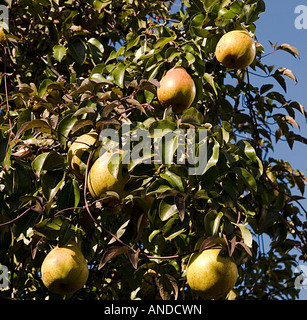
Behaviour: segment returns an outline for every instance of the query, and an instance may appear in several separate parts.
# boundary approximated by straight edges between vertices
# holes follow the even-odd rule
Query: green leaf
[[[239,228],[241,232],[242,238],[245,244],[250,248],[252,248],[252,246],[253,240],[252,235],[248,228],[245,225],[241,224],[237,224],[237,225]]]
[[[172,190],[171,187],[160,180],[156,180],[152,185],[151,184],[147,190],[147,195],[160,194],[170,190]]]
[[[166,241],[176,238],[179,235],[184,232],[188,226],[188,220],[187,218],[184,222],[180,222],[178,221],[178,217],[179,216],[175,215],[169,219],[166,223],[163,228],[163,235]]]
[[[142,164],[149,164],[151,161],[152,156],[151,152],[151,148],[149,147],[144,146],[144,148],[143,149],[141,145],[138,149],[139,145],[135,146],[137,147],[134,147],[130,155],[131,159],[130,163],[128,165],[128,170],[129,172],[134,169],[137,165]]]
[[[236,13],[236,14],[240,14],[242,12],[243,4],[242,2],[236,1],[232,4],[231,3],[230,10],[232,11]]]
[[[60,154],[55,151],[50,151],[44,161],[42,169],[51,171],[54,170],[62,169],[64,168],[63,166],[64,162],[63,158]]]
[[[68,180],[60,191],[58,197],[57,204],[58,210],[64,210],[62,209],[77,207],[80,200],[80,192],[79,183],[75,180]]]
[[[98,39],[94,38],[90,38],[88,41],[89,44],[96,47],[99,51],[101,53],[105,52],[104,51],[104,47],[103,45]]]
[[[220,146],[219,144],[215,139],[214,144],[211,157],[210,158],[207,163],[206,167],[203,173],[201,174],[203,174],[213,166],[215,166],[218,161],[219,157],[219,152]]]
[[[69,220],[65,219],[62,224],[59,233],[59,246],[62,246],[66,244],[71,238],[74,234],[74,230]]]
[[[75,59],[78,64],[82,66],[84,64],[86,57],[86,53],[87,49],[85,43],[79,38],[75,38],[73,41],[69,42],[68,43],[68,49],[71,56]]]
[[[286,93],[287,91],[287,89],[285,79],[278,73],[274,73],[276,74],[272,74],[272,76],[280,85],[284,90]]]
[[[240,177],[242,177],[244,181],[250,190],[254,192],[257,192],[257,184],[254,177],[244,168],[238,167],[237,167],[233,169]]]
[[[75,202],[74,203],[74,207],[77,207],[79,203],[80,199],[80,188],[79,181],[77,179],[73,179],[72,182],[73,183],[74,197]]]
[[[84,93],[88,91],[89,92],[93,92],[97,83],[93,80],[87,78],[83,80],[79,87],[75,90],[71,92],[71,96],[74,97],[80,94]]]
[[[54,82],[50,79],[44,79],[41,83],[39,87],[38,92],[39,97],[41,97],[42,98],[46,93],[48,88],[48,84],[49,85]]]
[[[91,53],[91,56],[94,64],[96,65],[100,63],[103,56],[104,51],[104,47],[102,43],[98,40],[95,38],[90,38],[88,41],[88,45],[90,49]]]
[[[154,237],[162,231],[159,229],[158,230],[154,230],[148,237],[149,242],[151,243]]]
[[[113,74],[114,82],[121,88],[125,87],[124,86],[124,80],[126,67],[124,63],[120,63],[120,64],[116,66],[112,73]]]
[[[159,210],[159,216],[162,221],[166,221],[167,220],[175,214],[179,212],[178,211],[176,204],[174,202],[174,197],[172,196],[168,196],[170,197],[166,197],[160,202],[158,210]]]
[[[123,223],[118,229],[115,234],[118,238],[120,238],[128,231],[129,227],[129,225],[130,219],[129,219]],[[110,241],[108,243],[109,245],[117,241],[113,236]]]
[[[180,176],[168,170],[166,170],[165,173],[162,173],[161,172],[160,177],[169,182],[172,187],[180,191],[180,192],[184,192],[185,191],[184,187],[183,182]]]
[[[30,173],[26,168],[15,163],[14,170],[11,170],[11,173],[8,173],[5,175],[3,180],[6,186],[9,190],[11,194],[12,198],[17,198],[26,194],[30,194],[34,190]]]
[[[213,76],[207,73],[204,73],[203,78],[204,76],[204,78],[209,84],[213,89],[215,94],[218,95],[214,80]]]
[[[193,27],[198,28],[202,28],[203,26],[204,20],[206,19],[206,15],[202,13],[196,15],[192,18],[190,26]]]
[[[155,43],[154,48],[156,50],[162,47],[163,47],[169,43],[173,41],[174,41],[174,36],[170,37],[165,37],[159,38],[157,42]]]
[[[177,134],[172,132],[173,133],[166,134],[163,139],[162,137],[159,141],[159,148],[162,147],[162,157],[162,163],[166,165],[172,164],[173,162],[173,158],[176,150],[178,146],[178,136]],[[162,146],[160,146],[161,142],[161,139],[162,139]]]
[[[221,220],[223,216],[223,214],[222,212],[218,212],[215,210],[211,210],[211,211],[207,213],[204,219],[204,222],[206,234],[208,236],[218,236],[219,228]]]
[[[33,160],[32,164],[32,168],[35,172],[38,178],[39,176],[40,178],[41,171],[44,170],[51,170],[64,169],[66,166],[63,159],[61,155],[54,151],[50,151],[52,152],[43,153],[39,155]]]
[[[246,22],[247,24],[251,24],[252,23],[258,19],[258,14],[257,9],[256,11],[257,5],[255,4],[250,5],[252,6],[247,5],[248,9],[246,10],[247,12],[246,18]]]
[[[108,6],[108,5],[112,3],[112,0],[94,0],[93,3],[93,4],[95,8],[95,9],[100,11],[104,8]]]
[[[55,197],[55,196],[61,187],[65,177],[65,172],[62,170],[58,171],[49,171],[43,175],[41,179],[42,181],[42,190],[44,195],[47,200],[50,200]]]
[[[169,62],[171,63],[175,58],[181,54],[175,47],[169,47],[166,51],[165,53],[165,57],[168,61]]]
[[[260,89],[260,93],[261,95],[272,89],[274,86],[275,85],[269,84],[264,84],[266,85],[262,85]]]
[[[34,228],[38,234],[39,234],[46,237],[51,240],[55,240],[59,237],[61,241],[62,244],[65,240],[66,242],[65,243],[70,239],[74,232],[70,223],[63,215],[57,215],[54,217],[45,219],[39,223],[34,226]]]
[[[49,124],[46,120],[38,119],[34,119],[36,120],[29,121],[22,124],[16,134],[15,139],[18,139],[20,135],[26,131],[31,129],[34,128],[51,129],[50,125]]]
[[[183,123],[191,124],[197,126],[201,126],[204,121],[204,117],[198,110],[193,107],[189,108],[182,114],[181,121]]]
[[[244,141],[240,140],[242,141],[239,141],[238,145],[244,152],[248,159],[250,159],[255,165],[256,163],[259,169],[259,175],[262,175],[263,171],[263,165],[260,159],[257,157],[255,149],[252,146],[248,141],[243,140]]]
[[[65,148],[66,146],[69,133],[78,119],[72,114],[68,114],[66,117],[61,120],[58,126],[57,131],[57,137],[62,146]]]
[[[227,8],[221,8],[223,9],[219,10],[218,16],[215,21],[216,25],[220,27],[226,26],[227,24],[231,23],[234,18],[236,17],[237,13],[234,12],[234,11],[226,9]]]
[[[206,10],[206,11],[210,11],[208,10],[215,4],[221,1],[219,0],[205,0],[203,1],[204,7]]]
[[[65,219],[66,218],[62,215],[61,215],[54,216],[56,217],[46,219],[35,225],[35,229],[39,231],[43,229],[43,228],[50,229],[54,230],[59,231],[63,222]]]
[[[66,48],[63,46],[59,45],[55,45],[53,48],[53,57],[59,62],[63,61],[62,60],[66,55]]]
[[[129,50],[138,44],[140,39],[140,36],[133,32],[131,32],[127,34],[126,40],[127,40],[126,48],[127,52]]]
[[[222,131],[223,139],[227,145],[228,141],[229,143],[230,135],[231,131],[232,133],[232,128],[230,123],[226,121],[222,121],[222,129],[221,127]]]
[[[42,170],[44,163],[49,153],[42,153],[35,158],[32,163],[32,168],[35,172],[38,178],[40,177],[40,174]]]
[[[255,149],[252,146],[248,141],[244,140],[240,140],[238,143],[238,145],[244,152],[247,157],[255,163],[257,162],[257,157]]]

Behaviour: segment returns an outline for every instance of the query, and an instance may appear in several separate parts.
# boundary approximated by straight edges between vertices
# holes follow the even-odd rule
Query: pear
[[[194,81],[184,68],[179,66],[175,66],[175,67],[168,71],[165,75],[160,82],[160,87],[158,87],[157,92],[158,99],[160,103],[164,109],[172,105],[172,110],[176,113],[182,112],[191,106],[196,94],[196,89]]]
[[[248,67],[255,59],[256,51],[256,47],[254,41],[247,31],[243,30],[233,30],[223,35],[219,41],[216,47],[215,54],[218,61],[226,67],[230,69],[239,69]]]
[[[98,133],[95,131],[90,131],[90,132],[82,135],[75,140],[70,147],[68,151],[67,157],[67,161],[72,172],[80,179],[84,179],[85,174],[85,170],[90,149],[94,145],[98,138]],[[99,152],[95,151],[92,160],[93,163],[98,157]]]
[[[123,197],[125,184],[127,182],[127,178],[122,175],[122,163],[119,163],[117,177],[113,176],[110,172],[108,168],[108,164],[111,157],[115,154],[120,154],[123,152],[120,150],[114,153],[110,151],[106,152],[97,159],[94,163],[89,172],[88,179],[88,188],[93,198],[97,199],[101,198],[103,194],[104,194],[108,191],[112,191],[116,192],[121,199]]]
[[[61,247],[56,247],[49,252],[42,263],[41,270],[41,277],[44,284],[50,291],[58,294],[65,295],[71,294],[82,288],[85,284],[88,278],[89,272],[87,263],[82,253],[75,242],[72,241]]]
[[[221,246],[216,246],[212,248],[204,250],[201,252],[192,254],[188,263],[187,270],[187,281],[191,289],[197,293],[197,294],[206,299],[218,299],[232,290],[236,282],[238,273],[236,264],[230,256],[224,256],[220,254]]]
[[[161,277],[156,271],[152,269],[148,269],[144,274],[142,282],[140,286],[140,291],[139,291],[143,300],[162,300],[158,288],[159,281]]]

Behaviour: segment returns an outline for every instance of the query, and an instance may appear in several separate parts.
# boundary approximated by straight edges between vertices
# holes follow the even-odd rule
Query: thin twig
[[[0,227],[2,227],[10,224],[13,223],[18,220],[22,217],[28,212],[31,210],[35,209],[36,205],[35,205],[31,207],[25,210],[25,211],[15,218],[11,220],[0,224]]]

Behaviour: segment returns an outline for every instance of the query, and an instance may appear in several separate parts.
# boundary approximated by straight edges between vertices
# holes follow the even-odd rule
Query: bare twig
[[[36,205],[35,205],[31,207],[25,210],[25,211],[15,218],[11,220],[0,224],[0,227],[2,227],[13,223],[21,218],[28,212],[31,210],[35,209]]]

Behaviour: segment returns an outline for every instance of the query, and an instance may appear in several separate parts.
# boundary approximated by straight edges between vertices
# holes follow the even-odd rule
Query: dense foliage
[[[183,0],[180,5],[172,1],[106,0],[83,1],[13,0],[9,8],[9,31],[1,34],[0,141],[0,262],[10,270],[9,289],[0,291],[0,298],[33,299],[63,299],[45,289],[40,278],[40,265],[52,246],[65,243],[75,236],[90,266],[90,275],[85,288],[75,293],[70,299],[197,299],[186,284],[186,264],[200,237],[206,237],[205,246],[221,238],[227,241],[229,251],[239,267],[239,277],[234,290],[237,299],[296,299],[299,291],[294,285],[294,269],[300,259],[307,260],[306,211],[300,203],[304,193],[306,178],[302,172],[294,169],[285,159],[276,159],[268,156],[277,140],[286,140],[292,149],[293,143],[306,143],[307,139],[299,135],[296,117],[307,116],[303,107],[298,101],[289,101],[286,96],[286,83],[297,80],[290,70],[282,66],[267,66],[262,58],[265,54],[262,45],[257,43],[257,58],[247,70],[229,70],[218,63],[214,55],[215,46],[224,33],[242,26],[253,35],[257,35],[255,23],[265,8],[264,0]],[[127,196],[121,200],[113,193],[95,201],[84,187],[86,179],[78,179],[67,166],[67,151],[75,138],[91,130],[115,129],[120,133],[124,124],[129,124],[131,137],[139,128],[148,131],[152,141],[164,141],[160,164],[143,161],[154,156],[156,149],[125,166],[129,179],[126,186]],[[161,76],[175,65],[182,65],[194,79],[198,91],[192,107],[178,115],[169,110],[163,111],[157,102],[156,89]],[[202,141],[196,140],[196,150],[200,150],[205,143],[208,148],[208,163],[200,175],[188,175],[186,153],[182,164],[177,164],[178,137],[168,134],[178,128],[183,130],[194,129],[197,137],[203,129],[208,136]],[[298,50],[287,44],[273,45],[274,55],[281,49],[298,58]],[[263,85],[256,88],[250,81],[250,73],[262,75]],[[270,241],[269,251],[265,252],[260,244],[264,233]],[[93,150],[89,149],[88,158],[84,162],[84,171],[88,171]],[[116,172],[116,164],[110,163],[109,170]],[[135,138],[131,145],[137,145],[140,141]],[[162,129],[156,136],[154,129]]]

